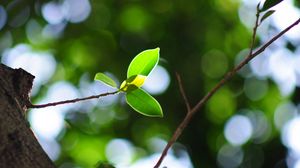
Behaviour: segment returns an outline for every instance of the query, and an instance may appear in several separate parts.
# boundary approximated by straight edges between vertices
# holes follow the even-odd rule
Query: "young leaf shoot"
[[[125,92],[126,96],[126,102],[136,111],[146,116],[155,117],[163,117],[162,109],[160,105],[157,100],[156,100],[149,94],[145,91],[139,88],[144,84],[147,77],[155,67],[158,63],[159,59],[159,53],[160,49],[158,48],[146,50],[138,54],[131,62],[128,68],[127,73],[127,79],[123,81],[119,88],[119,92]],[[97,73],[94,79],[102,82],[107,85],[115,88],[117,87],[115,82],[111,78],[106,75],[102,73]]]
[[[122,82],[121,87],[120,85],[120,90],[126,92],[128,92],[132,87],[132,89],[141,87],[144,83],[146,78],[146,76],[140,75],[135,75],[131,77]]]
[[[260,20],[260,24],[266,19],[272,15],[275,11],[276,10],[270,10],[268,11],[264,14]]]
[[[94,78],[94,80],[97,80],[103,82],[105,84],[114,88],[117,88],[117,85],[113,79],[112,79],[108,76],[103,73],[100,73],[100,72],[96,74]]]

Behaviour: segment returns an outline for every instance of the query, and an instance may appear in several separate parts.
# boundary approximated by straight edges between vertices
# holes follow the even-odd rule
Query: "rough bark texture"
[[[42,149],[30,128],[30,127],[25,117],[26,105],[29,100],[28,96],[31,89],[34,76],[21,69],[12,69],[0,63],[0,168],[51,168],[55,167],[53,163]]]

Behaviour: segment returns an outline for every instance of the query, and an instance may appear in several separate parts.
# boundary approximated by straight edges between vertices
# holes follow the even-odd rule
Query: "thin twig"
[[[280,37],[298,24],[300,23],[300,17],[299,19],[282,31],[262,46],[255,52],[252,54],[248,54],[248,56],[239,64],[233,69],[226,74],[220,82],[216,84],[216,86],[209,91],[192,109],[186,116],[184,119],[177,128],[173,135],[164,149],[159,159],[154,167],[155,168],[159,168],[169,149],[176,141],[190,121],[194,114],[199,111],[200,108],[209,100],[211,96],[213,96],[215,92],[219,90],[232,76],[236,74],[237,70],[238,71],[247,64],[255,57],[260,54],[269,46]]]
[[[253,31],[251,43],[250,48],[249,55],[252,55],[253,51],[256,38],[257,29],[259,25],[260,10],[259,8],[260,4],[259,2],[256,9],[257,11],[256,16],[255,25],[253,29]]]
[[[224,76],[224,78],[201,100],[197,103],[197,104],[192,110],[192,112],[196,113],[194,112],[200,109],[203,104],[204,103],[221,87],[238,71],[247,64],[255,57],[260,54],[269,46],[280,37],[288,31],[295,26],[300,23],[300,17],[299,19],[285,29],[275,36],[261,47],[255,52],[251,55],[249,55],[238,65]]]
[[[182,81],[180,76],[177,72],[176,75],[176,76],[178,83],[180,91],[181,94],[184,100],[185,106],[186,104],[187,112],[189,112],[191,111],[191,107],[190,105],[184,89]]]
[[[71,103],[75,103],[81,101],[93,99],[98,99],[98,98],[110,95],[113,95],[119,93],[119,91],[114,91],[116,92],[109,92],[96,95],[94,95],[82,98],[78,98],[69,100],[60,101],[51,103],[36,105],[31,104],[31,103],[27,105],[27,108],[43,108],[51,106],[55,106],[65,104]]]

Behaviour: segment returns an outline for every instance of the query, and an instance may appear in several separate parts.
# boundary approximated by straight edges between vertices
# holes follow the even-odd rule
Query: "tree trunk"
[[[29,102],[29,98],[28,96],[31,89],[34,76],[21,69],[12,69],[0,63],[0,168],[55,168],[54,164],[42,149],[30,128],[29,124],[25,117],[26,110],[27,110],[26,106]]]

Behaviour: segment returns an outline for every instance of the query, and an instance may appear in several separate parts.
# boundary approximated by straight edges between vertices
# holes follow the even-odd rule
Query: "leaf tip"
[[[259,11],[261,12],[265,11],[273,7],[274,6],[275,6],[283,1],[284,0],[266,0],[263,5],[262,9]]]
[[[264,14],[260,20],[260,24],[266,19],[272,15],[275,11],[276,10],[270,10],[268,11]]]

